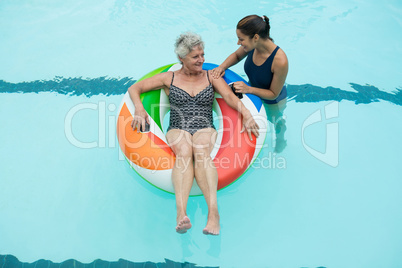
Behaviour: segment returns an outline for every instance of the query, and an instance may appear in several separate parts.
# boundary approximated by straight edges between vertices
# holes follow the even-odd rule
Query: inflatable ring
[[[129,164],[140,176],[153,185],[167,192],[174,193],[171,177],[172,170],[175,160],[175,156],[167,143],[163,128],[165,116],[169,111],[169,102],[164,90],[156,90],[141,94],[141,100],[149,116],[150,122],[150,128],[148,132],[141,132],[133,131],[131,124],[134,112],[134,106],[127,91],[120,106],[117,124],[117,136],[121,150]],[[260,98],[251,94],[243,94],[242,102],[249,109],[260,128],[260,134],[257,140],[254,136],[251,142],[246,132],[240,133],[242,126],[241,118],[238,112],[229,107],[219,94],[215,93],[213,109],[216,114],[213,122],[219,121],[217,140],[211,155],[216,167],[218,175],[218,190],[228,186],[240,177],[249,167],[258,155],[265,140],[267,121],[265,109]],[[159,68],[142,77],[139,81],[159,73],[181,69],[181,64],[171,64]],[[228,84],[237,81],[244,81],[241,77],[230,70],[226,70],[224,78]],[[202,194],[195,180],[190,195],[198,195]],[[210,70],[218,66],[214,64],[204,63],[203,70]]]

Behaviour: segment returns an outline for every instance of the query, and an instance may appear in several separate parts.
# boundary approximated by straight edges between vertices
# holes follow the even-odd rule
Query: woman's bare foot
[[[188,229],[190,229],[192,226],[190,220],[187,216],[185,216],[180,220],[181,221],[177,220],[176,232],[180,233],[181,234],[186,233]]]
[[[209,213],[208,215],[208,219],[206,227],[203,229],[203,233],[207,235],[219,235],[220,229],[219,217],[219,213],[217,212],[215,213]]]

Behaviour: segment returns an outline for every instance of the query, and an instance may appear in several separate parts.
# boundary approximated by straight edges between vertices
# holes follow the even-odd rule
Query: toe
[[[187,232],[187,230],[179,227],[176,227],[176,232],[182,234]]]

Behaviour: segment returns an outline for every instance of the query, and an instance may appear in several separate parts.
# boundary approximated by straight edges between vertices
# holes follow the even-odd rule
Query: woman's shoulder
[[[277,67],[283,66],[287,66],[288,64],[288,59],[286,54],[283,49],[279,47],[279,48],[276,54],[274,59],[273,64],[279,66]]]
[[[206,70],[207,78],[210,84],[213,85],[214,85],[214,83],[216,79],[216,77],[215,79],[212,73],[212,70]]]
[[[276,75],[282,76],[282,77],[286,78],[288,71],[289,66],[288,63],[288,59],[285,52],[281,49],[278,49],[277,53],[273,61],[272,68],[272,72]]]
[[[174,76],[174,72],[172,71],[168,71],[166,72],[162,72],[164,73],[157,74],[161,79],[165,80],[169,80],[169,84],[170,82],[170,81],[173,77]]]
[[[158,73],[160,74],[156,74],[153,76],[146,79],[151,79],[155,81],[159,81],[159,83],[161,83],[165,86],[167,87],[170,86],[171,82],[173,79],[173,72],[171,71],[167,71],[169,72]]]
[[[223,78],[222,77],[216,78],[213,76],[212,71],[213,70],[206,70],[207,77],[210,83],[214,86],[216,83],[217,82],[222,79],[223,81]]]

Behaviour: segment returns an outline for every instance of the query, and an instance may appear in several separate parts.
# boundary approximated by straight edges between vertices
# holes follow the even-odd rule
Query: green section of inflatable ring
[[[160,117],[160,105],[159,107],[160,99],[160,90],[154,90],[141,94],[140,98],[143,104],[144,108],[147,112],[153,119],[160,128],[162,131],[162,120]],[[167,72],[175,63],[171,64],[169,64],[161,67],[154,70],[137,80],[137,82],[153,76],[160,73]]]

